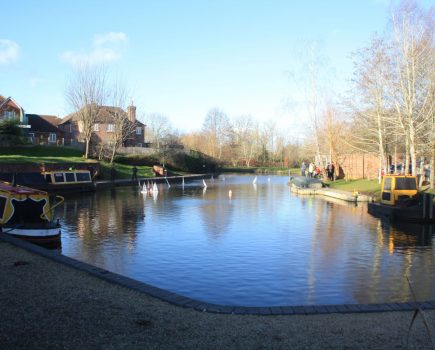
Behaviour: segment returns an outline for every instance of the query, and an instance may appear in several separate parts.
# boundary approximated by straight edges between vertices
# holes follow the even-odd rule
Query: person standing
[[[137,172],[138,170],[136,166],[135,165],[132,169],[132,173],[131,180],[137,180]]]
[[[306,165],[304,161],[303,160],[301,167],[301,176],[306,176]]]
[[[113,164],[112,163],[110,171],[111,181],[114,181],[116,178],[116,170]]]
[[[331,163],[328,163],[327,167],[326,168],[326,175],[328,176],[328,180],[331,180],[332,172],[332,168]]]
[[[314,169],[314,165],[311,161],[308,168],[308,173],[309,177],[313,177]]]

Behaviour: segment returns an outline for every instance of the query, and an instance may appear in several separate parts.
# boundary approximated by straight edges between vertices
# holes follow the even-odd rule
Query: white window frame
[[[114,132],[115,130],[115,125],[113,124],[107,124],[107,132]]]
[[[51,133],[51,132],[49,133],[48,142],[55,143],[57,140],[57,134],[55,133]]]
[[[15,111],[11,110],[6,110],[4,113],[5,119],[12,120],[10,119],[14,119],[16,118],[16,114]]]
[[[136,135],[142,135],[142,127],[136,127]]]
[[[99,132],[99,124],[97,123],[94,124],[94,130],[93,128],[94,132]]]
[[[32,131],[31,133],[28,133],[28,138],[29,136],[30,142],[32,142],[33,143],[35,139],[35,135]]]

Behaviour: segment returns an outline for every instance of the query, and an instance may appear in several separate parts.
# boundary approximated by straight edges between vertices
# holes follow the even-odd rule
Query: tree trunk
[[[88,159],[89,155],[89,151],[90,139],[87,138],[85,142],[85,159]]]

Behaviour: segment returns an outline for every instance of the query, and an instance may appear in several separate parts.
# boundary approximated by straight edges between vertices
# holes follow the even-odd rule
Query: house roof
[[[127,116],[127,112],[123,110],[123,109],[119,107],[109,106],[101,106],[99,110],[99,115],[98,113],[97,121],[100,123],[110,123],[110,122],[113,118],[113,114],[116,112],[121,113]],[[74,112],[64,117],[58,125],[67,123],[68,122],[72,121],[76,121],[80,120],[78,112]],[[145,126],[145,124],[136,119],[136,124],[140,125]]]
[[[0,95],[0,109],[1,109],[8,105],[13,108],[15,108],[19,110],[22,110],[21,106],[18,105],[14,99],[11,98],[13,97],[4,98],[4,97]]]
[[[63,133],[57,126],[61,120],[61,119],[55,116],[48,115],[26,114],[28,119],[28,123],[31,127],[28,132],[50,132]]]

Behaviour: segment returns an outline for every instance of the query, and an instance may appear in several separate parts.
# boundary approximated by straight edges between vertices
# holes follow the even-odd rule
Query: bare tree
[[[394,75],[391,83],[390,92],[397,116],[397,122],[402,128],[405,136],[407,155],[409,154],[412,174],[416,175],[417,163],[417,158],[420,151],[419,145],[419,136],[427,133],[433,120],[433,103],[434,85],[433,62],[433,30],[434,26],[433,7],[427,14],[419,8],[414,1],[403,1],[393,14],[392,19],[393,34],[390,54],[392,59]],[[405,164],[406,172],[408,168],[408,160]]]
[[[111,150],[110,163],[113,163],[117,150],[124,145],[127,140],[133,137],[136,131],[137,124],[135,119],[131,119],[131,115],[135,113],[125,112],[130,108],[136,108],[132,106],[127,107],[127,103],[128,91],[124,83],[117,79],[110,90],[109,102],[111,100],[110,107],[106,108],[109,115],[107,120],[114,125],[114,129],[111,134],[112,138],[110,142]]]
[[[106,96],[106,70],[101,66],[97,66],[83,65],[76,70],[69,82],[66,92],[66,98],[69,104],[74,110],[78,118],[79,130],[85,143],[85,158],[89,157],[90,142],[94,131],[94,125],[97,121],[100,108],[104,103]]]
[[[353,112],[353,134],[354,138],[352,144],[355,148],[368,152],[373,151],[378,153],[379,163],[379,181],[381,177],[381,170],[387,168],[386,155],[386,150],[387,136],[389,135],[394,124],[388,111],[386,95],[390,64],[387,47],[383,40],[375,37],[371,42],[369,46],[358,51],[355,55],[355,69],[353,82],[354,86],[352,97],[349,104]]]
[[[230,128],[230,124],[229,120],[227,116],[224,112],[217,108],[213,108],[208,112],[204,121],[202,130],[204,136],[207,141],[207,151],[206,153],[215,158],[222,159],[222,154],[223,148],[225,143],[228,138]]]
[[[259,132],[257,123],[253,120],[252,116],[248,115],[244,115],[236,118],[233,124],[233,130],[235,138],[235,142],[240,152],[239,159],[243,161],[248,168],[258,147],[258,140]]]
[[[171,125],[168,117],[162,114],[158,113],[152,113],[145,116],[146,122],[148,129],[151,133],[151,137],[152,141],[155,146],[155,148],[159,149],[161,145],[163,139],[167,136],[171,134]]]

